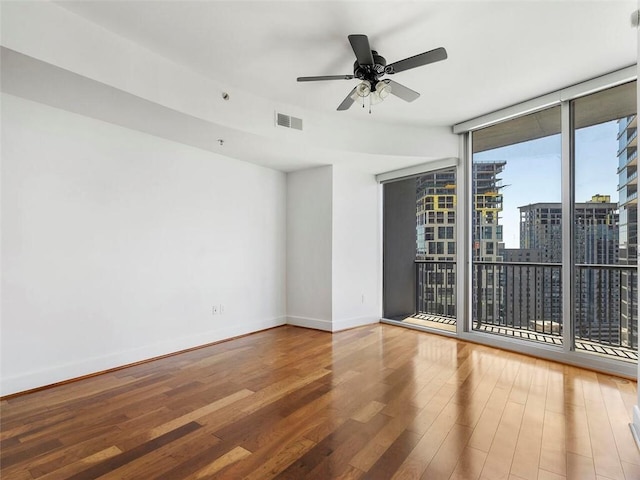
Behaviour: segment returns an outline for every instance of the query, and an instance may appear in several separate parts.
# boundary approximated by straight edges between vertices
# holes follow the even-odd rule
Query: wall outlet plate
[[[212,313],[213,315],[217,315],[219,313],[219,309],[218,305],[213,305],[212,308]]]

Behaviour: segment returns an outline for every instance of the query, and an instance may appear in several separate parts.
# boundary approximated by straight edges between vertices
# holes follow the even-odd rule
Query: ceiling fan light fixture
[[[370,95],[371,93],[371,84],[368,80],[364,80],[357,86],[356,91],[357,95],[360,97],[366,97]]]
[[[370,98],[370,104],[372,105],[376,105],[384,101],[384,97],[381,97],[380,93],[377,90],[372,92],[369,98]]]
[[[383,100],[392,92],[392,88],[390,84],[384,81],[380,81],[376,83],[375,93],[376,92],[382,101]]]

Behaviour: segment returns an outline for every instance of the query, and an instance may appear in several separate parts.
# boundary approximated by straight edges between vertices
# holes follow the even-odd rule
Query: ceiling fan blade
[[[356,91],[357,87],[354,87],[347,96],[338,107],[337,110],[340,111],[349,109],[351,106],[355,101],[353,97]]]
[[[347,36],[352,47],[359,65],[363,66],[366,65],[374,65],[374,61],[369,42],[367,35],[357,34]]]
[[[298,77],[297,80],[299,82],[318,81],[331,80],[349,80],[354,78],[353,75],[330,75],[328,76],[320,76],[302,77]]]
[[[447,58],[447,51],[441,47],[436,49],[413,56],[387,65],[385,72],[391,74],[426,65],[432,63],[444,60]]]
[[[417,92],[407,87],[392,80],[385,80],[385,83],[389,84],[391,88],[391,94],[392,94],[408,102],[411,102],[419,98],[420,94]]]

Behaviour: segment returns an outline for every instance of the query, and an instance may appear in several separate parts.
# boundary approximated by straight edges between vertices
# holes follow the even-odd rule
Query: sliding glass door
[[[452,332],[456,332],[457,284],[456,275],[457,195],[455,167],[423,174],[384,185],[384,281],[384,318],[417,328],[433,329]]]

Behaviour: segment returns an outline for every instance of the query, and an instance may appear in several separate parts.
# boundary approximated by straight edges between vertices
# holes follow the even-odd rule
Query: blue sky
[[[503,235],[506,248],[519,248],[519,206],[540,202],[561,202],[561,139],[560,134],[474,154],[474,160],[485,161],[506,161],[507,163],[501,175],[504,187],[502,191],[504,202],[502,215]],[[617,138],[618,126],[615,120],[576,131],[576,202],[588,201],[595,194],[610,195],[613,202],[618,202],[617,179]]]

